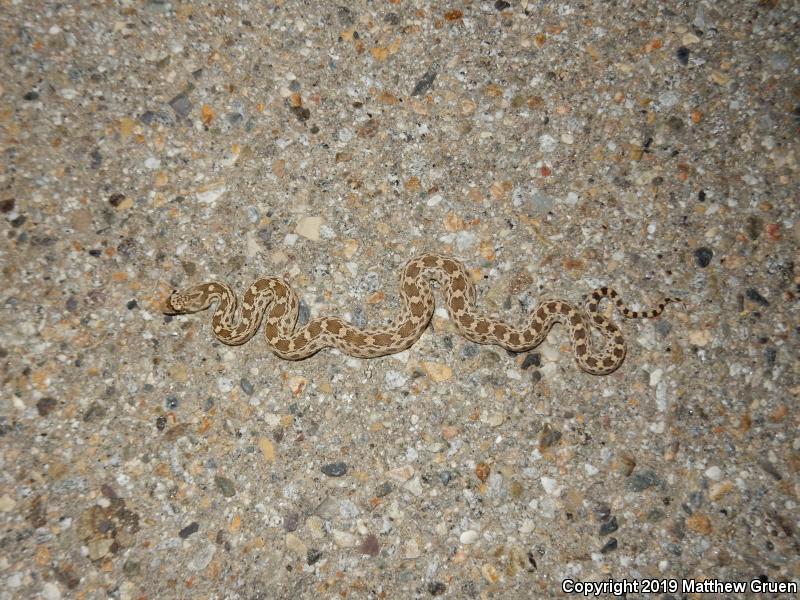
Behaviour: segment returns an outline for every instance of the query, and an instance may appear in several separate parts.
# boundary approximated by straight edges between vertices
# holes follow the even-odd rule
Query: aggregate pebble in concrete
[[[557,597],[561,579],[707,578],[798,582],[799,353],[798,8],[793,2],[397,2],[282,2],[5,3],[0,15],[3,55],[0,71],[0,215],[3,221],[0,350],[3,383],[0,410],[0,598],[428,598]],[[440,306],[430,328],[412,348],[396,356],[361,361],[329,350],[296,364],[273,357],[262,336],[241,347],[224,347],[212,337],[208,314],[166,317],[161,303],[171,290],[218,277],[240,290],[261,274],[285,276],[303,298],[301,322],[328,312],[374,328],[397,315],[396,274],[406,260],[426,250],[455,255],[469,265],[483,310],[520,324],[543,295],[578,300],[593,287],[612,284],[631,304],[647,305],[670,293],[685,299],[654,321],[620,323],[629,347],[623,367],[609,377],[592,377],[576,368],[562,327],[533,353],[517,355],[462,340]]]

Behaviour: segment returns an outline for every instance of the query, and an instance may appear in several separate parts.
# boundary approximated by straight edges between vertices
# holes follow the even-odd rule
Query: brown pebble
[[[377,556],[380,550],[380,544],[378,538],[373,534],[368,534],[364,539],[362,543],[359,548],[359,550],[362,554],[366,554],[372,556]]]
[[[704,535],[710,534],[712,530],[711,522],[708,516],[701,514],[696,514],[687,518],[686,523],[687,527],[691,530]]]
[[[491,469],[489,465],[485,463],[481,462],[476,466],[475,471],[477,477],[483,482],[487,479],[491,471]]]

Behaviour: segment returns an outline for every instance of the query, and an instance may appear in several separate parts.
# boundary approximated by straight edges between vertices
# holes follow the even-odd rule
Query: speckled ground
[[[800,580],[798,292],[800,94],[797,3],[781,0],[742,2],[347,2],[131,2],[97,3],[4,2],[0,14],[0,209],[2,213],[0,472],[0,598],[545,598],[561,596],[560,581],[659,578]],[[576,368],[565,331],[557,328],[537,351],[517,356],[462,340],[441,310],[418,344],[398,356],[362,361],[329,350],[296,364],[274,357],[262,336],[241,347],[223,347],[210,333],[209,313],[165,318],[160,305],[170,290],[218,277],[241,289],[262,273],[287,277],[303,298],[301,319],[334,312],[361,326],[386,324],[399,309],[395,275],[405,261],[423,250],[452,254],[470,266],[484,310],[518,323],[545,294],[577,300],[595,285],[614,285],[627,301],[644,306],[669,293],[686,299],[654,321],[622,322],[629,355],[616,374],[596,378]],[[651,597],[700,598],[679,592]]]

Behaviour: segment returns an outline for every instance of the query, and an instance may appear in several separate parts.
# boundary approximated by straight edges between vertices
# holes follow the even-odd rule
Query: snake
[[[254,336],[263,322],[265,336],[272,352],[282,359],[297,361],[307,358],[324,348],[333,347],[352,357],[373,358],[397,353],[409,348],[418,340],[433,317],[435,306],[432,281],[438,283],[450,317],[460,335],[477,344],[496,345],[515,353],[532,350],[542,343],[557,322],[569,327],[572,352],[579,367],[591,375],[607,375],[619,368],[626,356],[626,344],[620,328],[597,310],[601,301],[607,297],[624,317],[631,319],[658,317],[669,303],[680,302],[680,298],[664,297],[655,309],[641,311],[630,310],[613,288],[600,287],[585,296],[582,307],[563,299],[554,298],[542,299],[531,313],[526,327],[518,328],[480,313],[476,308],[476,289],[464,264],[454,258],[434,253],[426,253],[409,260],[400,272],[400,294],[402,301],[401,313],[391,324],[375,329],[361,329],[336,316],[317,317],[296,329],[300,305],[297,294],[287,281],[279,277],[261,277],[248,287],[240,303],[230,285],[214,281],[171,292],[164,304],[163,312],[168,315],[195,313],[216,305],[212,320],[213,333],[220,342],[233,346],[244,344]],[[597,331],[604,343],[599,345],[592,340],[591,330]]]

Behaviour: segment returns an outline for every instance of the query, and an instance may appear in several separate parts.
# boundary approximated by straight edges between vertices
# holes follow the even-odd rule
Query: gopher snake
[[[626,354],[625,342],[618,327],[598,312],[598,303],[608,296],[626,318],[650,318],[658,316],[667,304],[679,300],[666,296],[653,311],[631,311],[612,288],[598,288],[586,297],[583,311],[564,299],[551,299],[541,302],[533,313],[527,328],[517,329],[503,322],[478,314],[475,309],[476,291],[465,267],[453,258],[434,254],[424,254],[409,261],[401,272],[400,291],[403,302],[402,314],[392,325],[379,329],[359,329],[336,317],[316,317],[295,332],[299,303],[295,292],[285,280],[273,277],[260,278],[252,284],[244,294],[241,310],[237,311],[237,297],[228,285],[216,282],[205,283],[172,293],[166,302],[166,314],[190,313],[203,310],[218,302],[212,321],[214,335],[227,345],[242,345],[256,333],[266,312],[265,334],[272,351],[281,358],[291,360],[305,359],[325,347],[334,347],[354,357],[369,358],[396,353],[409,348],[422,334],[434,314],[434,299],[429,280],[435,280],[441,285],[450,317],[460,334],[475,343],[498,345],[510,351],[518,352],[530,350],[542,343],[555,323],[560,322],[569,326],[574,356],[580,368],[594,375],[609,374],[619,367]],[[589,327],[596,329],[607,340],[602,351],[594,350]]]

